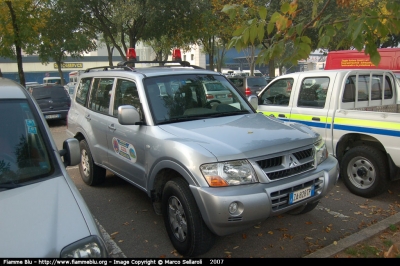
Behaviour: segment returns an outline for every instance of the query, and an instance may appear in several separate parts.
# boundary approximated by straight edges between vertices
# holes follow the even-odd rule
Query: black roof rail
[[[154,67],[177,67],[175,66],[191,67],[197,69],[204,69],[200,67],[192,65],[187,61],[176,60],[174,61],[141,61],[132,60],[128,61],[123,61],[118,63],[118,66],[129,66],[134,67],[135,65],[135,63],[144,63],[161,64],[158,66],[151,66]],[[168,63],[175,63],[180,65],[164,65]]]
[[[87,73],[91,71],[92,70],[98,69],[102,69],[104,71],[108,71],[110,69],[120,69],[132,71],[134,70],[131,67],[127,66],[121,66],[117,65],[119,66],[104,66],[98,67],[88,68],[83,72],[86,73]]]
[[[180,67],[182,66],[187,67],[191,67],[195,69],[205,69],[203,68],[198,66],[192,65],[190,65],[190,63],[186,61],[141,61],[132,60],[128,61],[123,61],[117,64],[117,66],[104,66],[89,68],[88,68],[82,72],[84,73],[88,73],[92,70],[100,70],[107,71],[110,69],[120,69],[130,71],[134,71],[136,70],[132,68],[135,66],[135,63],[157,63],[161,65],[159,66],[151,66],[154,67]],[[164,65],[167,63],[177,63],[180,65]]]

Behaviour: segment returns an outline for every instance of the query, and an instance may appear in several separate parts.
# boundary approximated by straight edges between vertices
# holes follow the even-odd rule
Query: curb
[[[400,223],[400,212],[399,212],[375,224],[363,229],[360,231],[345,238],[338,241],[336,245],[335,244],[331,244],[308,255],[302,258],[327,258],[331,257],[337,253],[342,251],[347,248],[367,239],[372,236],[378,234],[383,231],[387,229],[390,225]]]
[[[95,220],[97,224],[107,247],[109,258],[126,258],[125,254],[124,254],[118,246],[112,239],[110,235],[109,235],[98,221],[96,218]]]

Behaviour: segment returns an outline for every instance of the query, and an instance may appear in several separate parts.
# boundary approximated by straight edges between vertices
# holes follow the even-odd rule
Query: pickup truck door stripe
[[[372,134],[385,135],[389,136],[400,137],[400,123],[390,122],[377,121],[365,120],[345,118],[336,117],[334,124],[334,129],[358,132],[368,133]]]
[[[388,129],[396,130],[400,130],[400,123],[388,122],[378,121],[364,120],[358,119],[344,118],[336,117],[335,120],[335,124],[346,125],[359,126],[363,127],[364,126],[371,128],[371,127],[375,128]]]
[[[396,137],[400,137],[400,131],[391,130],[375,128],[365,127],[356,126],[342,125],[338,124],[334,124],[334,129],[338,130],[342,130],[358,132],[374,134],[391,136]]]

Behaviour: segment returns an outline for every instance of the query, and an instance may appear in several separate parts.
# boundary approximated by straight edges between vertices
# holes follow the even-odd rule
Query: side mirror
[[[63,149],[59,151],[60,155],[63,157],[64,165],[65,167],[70,166],[74,166],[79,164],[81,160],[80,151],[79,141],[75,138],[72,138],[64,140],[63,145]]]
[[[259,109],[258,108],[258,97],[256,95],[252,95],[248,97],[248,100],[255,110]]]
[[[118,122],[122,125],[134,125],[140,122],[140,115],[137,109],[134,107],[130,105],[124,105],[118,107]]]

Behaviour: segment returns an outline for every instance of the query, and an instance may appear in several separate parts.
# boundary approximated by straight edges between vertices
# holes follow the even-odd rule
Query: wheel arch
[[[167,160],[158,163],[154,166],[150,173],[147,185],[149,195],[154,206],[157,214],[160,214],[157,207],[161,202],[162,198],[162,194],[164,187],[167,182],[175,177],[181,178],[186,181],[188,185],[192,185],[199,186],[198,182],[193,177],[190,172],[187,168],[173,161],[167,161]]]
[[[400,179],[400,168],[396,166],[391,157],[387,152],[383,144],[376,138],[370,135],[357,133],[348,133],[350,134],[343,135],[338,142],[336,146],[336,153],[335,155],[340,164],[345,153],[352,148],[364,145],[373,147],[381,151],[385,154],[386,158],[389,168],[389,173],[390,179],[395,180]]]
[[[340,162],[347,151],[354,147],[364,145],[373,147],[383,152],[387,155],[386,149],[384,147],[380,141],[376,138],[372,136],[366,134],[354,133],[348,133],[350,134],[343,135],[340,139],[336,145],[336,157],[338,160]]]

